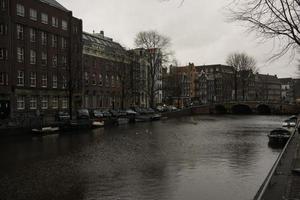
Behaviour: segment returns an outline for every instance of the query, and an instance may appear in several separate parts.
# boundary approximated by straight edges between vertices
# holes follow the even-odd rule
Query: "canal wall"
[[[273,200],[300,199],[300,176],[299,172],[295,172],[295,170],[300,170],[300,141],[299,128],[295,128],[292,136],[286,144],[283,149],[281,153],[271,169],[257,193],[254,198],[254,200]],[[296,127],[299,127],[299,116],[298,118],[298,122]]]

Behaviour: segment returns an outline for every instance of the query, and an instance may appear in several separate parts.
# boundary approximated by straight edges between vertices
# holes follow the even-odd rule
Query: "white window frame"
[[[37,10],[30,8],[30,19],[34,21],[37,21]]]
[[[41,64],[44,66],[46,66],[48,62],[47,61],[48,59],[47,58],[48,56],[46,52],[42,52],[41,57]]]
[[[57,55],[53,55],[52,60],[52,65],[53,67],[57,67],[57,62],[58,64],[57,59],[58,61]]]
[[[42,30],[41,35],[42,45],[47,45],[47,33],[43,31]]]
[[[51,45],[53,48],[57,48],[57,46],[58,40],[56,35],[52,35]]]
[[[52,26],[58,28],[58,18],[57,18],[53,16],[52,17]]]
[[[36,42],[36,30],[32,28],[30,28],[30,42]]]
[[[48,14],[44,13],[41,13],[41,23],[46,24],[48,24]]]
[[[96,74],[97,73],[93,73],[92,76],[92,85],[97,85]]]
[[[30,50],[30,64],[35,65],[36,63],[36,51],[32,50]]]
[[[25,17],[25,7],[21,4],[17,4],[16,7],[16,12],[18,16]]]
[[[103,86],[103,78],[102,74],[99,74],[99,85],[102,86]]]
[[[68,103],[69,105],[68,100],[68,98],[64,97],[63,99],[62,97],[62,109],[67,109],[69,107]]]
[[[48,79],[47,74],[43,74],[42,77],[42,82],[41,87],[43,88],[47,88],[48,84]]]
[[[17,110],[25,110],[25,96],[17,96],[17,103],[16,101],[17,105]]]
[[[63,76],[62,79],[62,89],[66,89],[67,87],[67,80],[65,76]]]
[[[51,101],[52,107],[52,109],[58,109],[59,105],[59,98],[57,96],[53,96],[55,97],[52,97],[52,103]]]
[[[20,47],[17,47],[17,60],[19,63],[23,63],[24,61],[24,48]]]
[[[68,30],[68,22],[64,20],[61,21],[62,30]]]
[[[57,75],[53,74],[52,79],[52,88],[56,89],[58,86],[58,82]]]
[[[36,87],[37,85],[37,76],[36,72],[30,72],[30,87]]]
[[[47,96],[43,96],[41,100],[41,109],[45,110],[48,109],[49,105],[48,106],[48,101],[49,101]]]
[[[25,74],[24,76],[24,71],[19,70],[17,73],[17,86],[24,86],[24,80]]]
[[[17,25],[17,32],[16,30],[17,35],[17,39],[20,40],[24,40],[24,27],[22,25],[18,24]]]
[[[37,97],[35,96],[31,96],[29,102],[29,109],[32,110],[36,110],[37,108]]]

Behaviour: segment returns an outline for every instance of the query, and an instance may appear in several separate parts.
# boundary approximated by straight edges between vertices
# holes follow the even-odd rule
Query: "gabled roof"
[[[67,9],[55,0],[39,0],[39,1],[47,4],[56,8],[60,9],[64,11],[69,11]]]

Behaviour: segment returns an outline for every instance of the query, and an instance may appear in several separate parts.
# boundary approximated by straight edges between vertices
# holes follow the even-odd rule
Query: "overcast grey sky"
[[[68,9],[73,11],[73,15],[83,20],[84,31],[90,32],[103,30],[106,36],[111,37],[116,41],[128,48],[134,48],[134,38],[137,32],[144,30],[156,30],[162,34],[170,37],[172,42],[172,48],[175,52],[176,57],[181,65],[185,65],[192,61],[195,65],[212,64],[225,64],[226,56],[233,52],[245,52],[255,58],[259,69],[261,73],[277,74],[280,77],[295,76],[297,60],[291,61],[288,55],[271,63],[266,61],[274,50],[274,45],[272,41],[266,43],[262,43],[257,40],[254,35],[249,35],[244,28],[234,23],[227,23],[226,16],[225,7],[231,0],[185,0],[184,4],[179,7],[181,0],[172,0],[168,1],[158,0],[57,0]]]

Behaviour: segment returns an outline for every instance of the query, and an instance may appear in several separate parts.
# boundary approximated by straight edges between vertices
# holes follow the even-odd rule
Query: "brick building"
[[[15,118],[17,123],[28,124],[29,120],[41,114],[45,119],[53,120],[56,113],[62,110],[68,110],[70,100],[75,100],[79,85],[75,80],[80,80],[76,77],[81,68],[81,60],[82,46],[81,42],[82,28],[82,21],[72,16],[72,12],[67,9],[54,0],[0,0],[1,9],[0,16],[0,102],[1,118]],[[74,98],[68,98],[72,95],[74,94]]]

